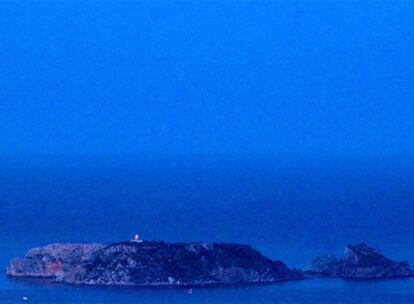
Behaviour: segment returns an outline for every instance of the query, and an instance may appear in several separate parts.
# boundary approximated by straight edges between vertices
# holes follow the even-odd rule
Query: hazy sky
[[[409,2],[350,2],[346,3],[302,2],[170,2],[116,3],[106,2],[80,3],[46,2],[0,3],[0,154],[117,154],[122,153],[164,155],[186,154],[265,155],[366,155],[414,154],[414,4]]]

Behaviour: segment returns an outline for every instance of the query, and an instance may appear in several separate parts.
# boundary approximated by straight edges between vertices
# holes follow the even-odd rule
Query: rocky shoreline
[[[385,256],[378,250],[369,247],[364,243],[346,246],[344,256],[340,258],[328,255],[315,258],[310,269],[305,271],[288,268],[285,263],[269,259],[248,245],[225,243],[171,243],[148,241],[139,242],[127,241],[108,245],[98,244],[53,244],[29,250],[25,257],[13,259],[6,270],[8,277],[29,279],[33,278],[74,285],[144,286],[197,286],[233,284],[269,283],[318,277],[352,279],[378,279],[414,276],[414,272],[407,262],[395,262]]]
[[[190,243],[140,242],[128,241],[108,245],[94,244],[55,244],[29,250],[25,257],[12,260],[7,270],[7,274],[11,277],[48,279],[55,282],[78,285],[150,286],[196,286],[220,284],[255,283],[269,283],[303,278],[303,272],[289,269],[283,262],[270,260],[248,245],[221,243]]]
[[[310,270],[306,271],[304,275],[349,279],[374,279],[397,278],[414,276],[414,272],[410,267],[409,263],[405,261],[400,262],[396,262],[386,257],[378,250],[370,247],[363,242],[356,245],[347,245],[342,258],[338,258],[332,255],[328,255],[316,257],[313,262]]]

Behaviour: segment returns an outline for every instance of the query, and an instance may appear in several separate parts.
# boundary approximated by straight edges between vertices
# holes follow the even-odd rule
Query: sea
[[[311,279],[271,284],[194,288],[191,294],[185,288],[146,288],[78,287],[6,278],[5,269],[12,257],[23,256],[28,249],[58,242],[95,242],[108,243],[131,239],[136,232],[144,239],[171,242],[191,241],[248,243],[270,258],[284,261],[289,267],[307,269],[315,256],[328,253],[341,256],[346,245],[363,241],[395,260],[406,260],[414,265],[414,158],[392,156],[371,158],[363,157],[264,157],[188,156],[158,157],[130,155],[110,156],[42,156],[4,157],[0,159],[0,266],[3,270],[0,276],[0,303],[268,303],[414,303],[414,279],[347,281],[339,279]]]

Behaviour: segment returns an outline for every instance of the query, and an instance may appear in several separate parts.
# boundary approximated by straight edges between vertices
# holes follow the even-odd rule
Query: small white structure
[[[131,241],[137,242],[141,242],[143,241],[139,239],[139,234],[138,233],[134,235],[134,239]]]

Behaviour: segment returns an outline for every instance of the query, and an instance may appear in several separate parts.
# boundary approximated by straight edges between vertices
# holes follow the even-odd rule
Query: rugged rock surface
[[[310,271],[307,273],[312,274],[314,274],[327,277],[336,277],[340,276],[342,269],[343,264],[343,260],[338,258],[333,255],[322,255],[324,256],[319,256],[314,259],[311,266]]]
[[[30,249],[27,253],[24,258],[17,258],[12,260],[7,270],[7,275],[15,277],[26,277],[49,278],[59,278],[72,271],[79,265],[91,258],[96,251],[104,247],[102,244],[78,244],[53,244],[43,247]]]
[[[413,272],[410,268],[408,262],[395,262],[384,256],[379,250],[369,247],[363,242],[357,245],[348,245],[345,249],[343,258],[339,259],[333,256],[326,256],[318,257],[314,260],[310,271],[306,272],[308,274],[329,277],[339,277],[347,279],[372,279],[383,278],[406,277],[413,276]]]
[[[364,243],[361,244],[352,246],[353,245],[348,245],[345,250],[344,254],[342,271],[341,272],[341,276],[345,278],[380,278],[403,277],[407,277],[411,275],[410,267],[408,262],[395,262],[382,255],[380,251],[369,247]]]
[[[175,286],[220,284],[274,282],[286,280],[299,279],[303,277],[301,272],[288,269],[286,265],[279,261],[272,261],[247,245],[219,243],[179,243],[145,242],[122,242],[106,246],[97,244],[56,244],[30,250],[24,258],[13,260],[7,270],[8,276],[47,278],[57,282],[73,284],[106,285],[138,285],[142,286],[163,285],[171,285]]]

